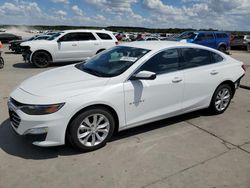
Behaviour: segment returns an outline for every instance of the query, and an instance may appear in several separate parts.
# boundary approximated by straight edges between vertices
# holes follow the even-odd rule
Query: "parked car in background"
[[[250,35],[245,35],[244,38],[244,42],[243,42],[246,46],[247,47],[247,51],[250,52]]]
[[[233,48],[246,48],[246,44],[244,42],[244,35],[240,35],[242,36],[232,36],[230,43],[232,49]]]
[[[10,50],[16,53],[22,53],[22,49],[20,45],[23,42],[29,41],[40,40],[46,40],[52,36],[50,35],[46,34],[48,35],[36,35],[28,39],[24,40],[13,40],[9,42],[10,46],[9,44],[9,50]]]
[[[143,37],[137,40],[138,41],[158,41],[161,40],[155,37]]]
[[[37,67],[41,68],[49,66],[50,63],[57,62],[75,62],[82,61],[95,55],[99,53],[104,50],[108,49],[118,44],[118,42],[114,35],[110,31],[102,30],[69,30],[61,32],[52,35],[48,40],[31,41],[20,43],[24,51],[23,56],[25,61],[32,63]]]
[[[230,36],[228,33],[216,31],[189,31],[183,33],[177,37],[175,38],[171,38],[170,40],[180,41],[182,42],[193,43],[209,47],[224,52],[228,51],[230,48]]]
[[[9,33],[0,33],[0,41],[3,43],[7,43],[12,40],[22,40],[22,38],[23,37],[19,36]]]
[[[112,48],[82,63],[54,69],[35,76],[21,83],[11,94],[8,103],[12,128],[20,135],[28,135],[33,138],[33,144],[39,146],[53,146],[65,144],[67,140],[76,147],[84,151],[91,151],[103,147],[115,131],[120,131],[159,120],[189,112],[207,108],[214,114],[221,114],[227,109],[245,72],[244,64],[216,50],[199,45],[176,42],[154,41],[142,41],[123,44]]]

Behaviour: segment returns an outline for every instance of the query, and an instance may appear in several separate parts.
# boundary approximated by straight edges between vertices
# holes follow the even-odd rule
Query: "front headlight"
[[[20,110],[21,110],[25,113],[31,115],[45,115],[54,113],[61,109],[64,105],[66,103],[60,103],[60,104],[44,105],[25,105],[21,107],[20,106]]]

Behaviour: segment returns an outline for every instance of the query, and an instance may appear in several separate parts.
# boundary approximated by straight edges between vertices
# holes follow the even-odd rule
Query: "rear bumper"
[[[234,82],[235,86],[235,89],[238,89],[240,86],[241,79],[246,75],[244,73],[241,77]]]

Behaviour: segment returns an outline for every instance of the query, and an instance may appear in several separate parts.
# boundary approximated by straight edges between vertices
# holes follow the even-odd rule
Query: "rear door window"
[[[211,63],[210,51],[202,49],[190,48],[184,48],[182,49],[181,50],[181,61],[180,65],[181,69],[195,68],[196,67],[212,64]]]

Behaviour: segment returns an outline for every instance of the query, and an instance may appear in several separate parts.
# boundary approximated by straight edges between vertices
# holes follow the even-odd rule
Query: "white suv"
[[[34,41],[30,41],[21,43],[23,51],[23,57],[26,62],[32,63],[37,67],[41,68],[49,66],[50,63],[55,62],[74,62],[81,61],[85,59],[89,58],[102,51],[109,48],[115,46],[118,42],[114,35],[110,31],[100,30],[68,30],[66,31],[59,32],[53,35],[47,40]]]

